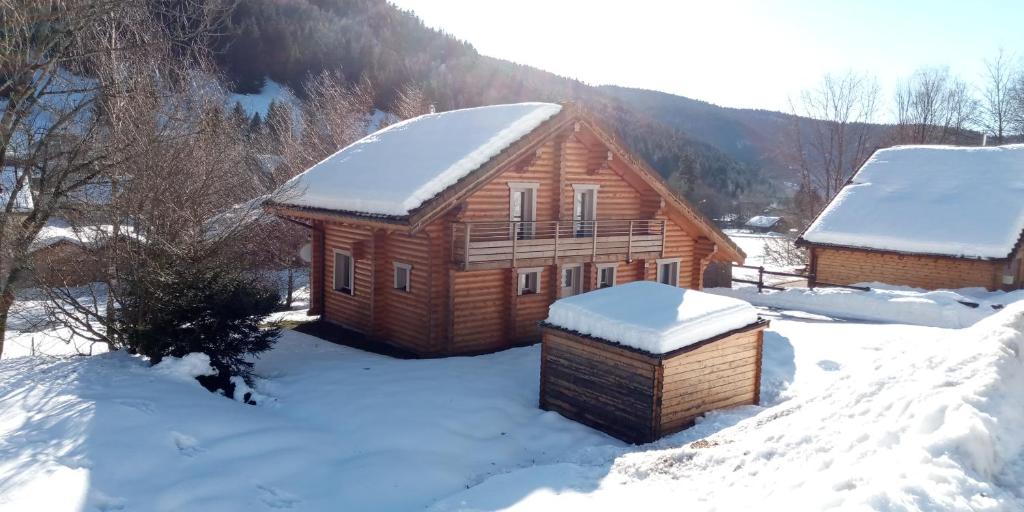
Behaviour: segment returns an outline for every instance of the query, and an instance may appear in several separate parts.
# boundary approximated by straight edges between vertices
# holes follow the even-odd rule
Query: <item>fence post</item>
[[[764,285],[763,279],[764,275],[764,267],[759,265],[758,270],[758,293],[762,293]]]

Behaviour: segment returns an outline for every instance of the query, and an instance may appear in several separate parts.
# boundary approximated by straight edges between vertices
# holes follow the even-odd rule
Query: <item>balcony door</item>
[[[597,195],[598,185],[587,185],[573,184],[574,194],[573,219],[575,236],[580,237],[589,237],[594,235],[594,221],[596,220],[597,204]]]
[[[512,234],[518,239],[532,239],[535,232],[536,196],[538,184],[534,183],[509,183],[510,191],[510,217]]]

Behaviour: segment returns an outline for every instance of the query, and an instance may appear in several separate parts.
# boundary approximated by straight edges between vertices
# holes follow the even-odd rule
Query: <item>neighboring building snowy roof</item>
[[[30,246],[30,251],[35,251],[55,245],[62,242],[66,242],[83,246],[94,247],[104,243],[114,234],[114,227],[108,224],[96,225],[73,226],[61,219],[54,219],[43,226]],[[123,236],[136,236],[133,228],[123,225],[120,230]]]
[[[775,225],[780,221],[781,217],[775,216],[753,216],[746,222],[746,226],[758,228],[769,228]]]
[[[1024,144],[995,147],[901,146],[877,151],[809,227],[802,237],[806,242],[902,252],[974,258],[1007,258],[1024,232]]]
[[[6,167],[0,170],[0,211],[6,208],[12,192],[17,181],[21,175],[14,167]],[[18,212],[24,212],[32,209],[34,204],[31,194],[31,190],[29,183],[25,182],[22,186],[14,200],[13,211]]]
[[[481,166],[560,111],[561,105],[545,103],[522,103],[489,106],[424,115],[391,125],[346,147],[289,181],[275,196],[275,202],[292,205],[388,216],[404,216]]]
[[[648,281],[639,281],[594,291],[558,300],[549,308],[548,324],[655,354],[664,354],[754,323],[758,320],[757,311],[748,303],[741,300]]]

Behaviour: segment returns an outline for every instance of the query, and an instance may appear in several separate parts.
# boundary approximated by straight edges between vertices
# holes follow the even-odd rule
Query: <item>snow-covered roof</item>
[[[877,151],[862,167],[804,233],[803,238],[807,242],[903,252],[974,258],[1007,258],[1024,232],[1024,144],[995,147],[902,146]]]
[[[0,212],[4,209],[10,200],[12,192],[18,179],[23,175],[15,167],[4,167],[0,172]],[[17,195],[14,199],[13,211],[18,212],[24,212],[32,209],[34,204],[31,194],[31,189],[29,184],[26,180],[22,185]]]
[[[114,226],[107,224],[73,226],[61,219],[53,219],[43,226],[30,246],[30,251],[36,251],[64,242],[89,247],[94,247],[102,244],[114,234]],[[120,230],[123,236],[137,236],[134,229],[128,226],[121,226]]]
[[[781,217],[775,216],[762,216],[760,215],[752,217],[746,222],[746,226],[754,227],[759,228],[769,228],[773,226],[778,223]]]
[[[275,202],[291,205],[388,216],[404,216],[481,166],[560,111],[561,105],[546,103],[521,103],[480,107],[425,115],[391,125],[344,148],[286,183],[275,195]]]
[[[662,284],[650,281],[637,281],[627,284],[605,288],[558,300],[549,308],[548,324],[655,354],[664,354],[754,323],[759,319],[753,306],[742,300]]]

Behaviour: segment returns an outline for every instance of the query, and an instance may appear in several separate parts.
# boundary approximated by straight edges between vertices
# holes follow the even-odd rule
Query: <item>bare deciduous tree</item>
[[[174,63],[200,57],[207,35],[213,31],[224,7],[216,1],[186,0],[171,2],[151,2],[143,0],[0,0],[0,166],[11,178],[8,193],[0,194],[0,311],[0,333],[4,333],[18,278],[27,271],[30,245],[45,223],[67,205],[70,196],[102,179],[116,175],[116,170],[136,149],[113,134],[124,129],[122,121],[142,97],[159,104],[153,78],[168,84],[188,79]],[[16,204],[23,191],[31,189],[31,207]]]
[[[839,75],[826,74],[818,86],[802,93],[798,104],[791,104],[793,115],[791,160],[800,177],[802,189],[819,193],[824,201],[830,200],[877,147],[877,132],[871,124],[875,119],[878,103],[879,87],[872,77],[852,72]]]
[[[1000,49],[994,58],[985,60],[985,70],[981,94],[981,114],[980,125],[987,133],[995,137],[997,145],[1003,143],[1010,127],[1013,106],[1011,100],[1012,82],[1014,74],[1013,63],[1013,56]]]
[[[959,142],[968,128],[975,120],[979,103],[971,96],[968,84],[964,81],[951,75],[947,68],[925,68],[917,71],[909,79],[898,86],[895,96],[895,108],[896,128],[893,140],[898,143],[915,144],[947,144]]]

